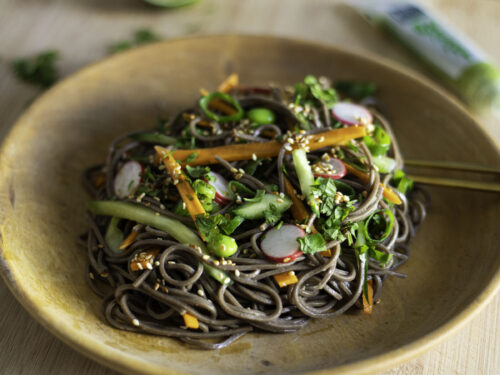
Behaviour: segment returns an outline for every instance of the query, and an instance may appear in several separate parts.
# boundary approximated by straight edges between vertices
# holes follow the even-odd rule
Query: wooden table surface
[[[198,5],[173,11],[164,11],[142,4],[140,0],[0,0],[0,140],[28,105],[40,94],[41,90],[18,82],[9,71],[7,63],[12,59],[48,48],[55,48],[61,50],[62,58],[59,64],[62,75],[66,76],[88,64],[107,56],[109,44],[125,38],[138,28],[149,26],[168,39],[195,34],[246,33],[282,35],[319,41],[356,50],[367,51],[392,59],[424,74],[429,75],[411,56],[362,20],[358,15],[336,0],[204,0]],[[116,373],[92,361],[65,345],[49,333],[25,312],[4,284],[0,281],[0,374],[114,374]],[[500,296],[497,295],[486,308],[457,333],[423,355],[383,374],[500,374],[500,351],[499,318]],[[500,47],[499,38],[500,0],[421,0],[442,14],[467,34],[489,53],[493,60],[500,65]],[[500,143],[500,121],[484,116],[480,118],[484,128]]]

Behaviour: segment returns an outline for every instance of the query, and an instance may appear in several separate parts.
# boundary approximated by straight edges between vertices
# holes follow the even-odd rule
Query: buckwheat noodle
[[[109,324],[118,329],[161,336],[173,337],[203,349],[221,349],[252,330],[282,333],[298,331],[315,318],[329,318],[343,313],[355,306],[360,307],[364,280],[372,280],[374,301],[380,297],[382,286],[389,276],[406,277],[396,270],[409,259],[409,245],[419,224],[424,220],[429,197],[417,188],[408,196],[397,192],[403,204],[391,206],[383,200],[381,183],[388,184],[393,175],[379,173],[365,144],[360,141],[357,152],[346,146],[336,147],[348,158],[355,160],[363,159],[370,178],[367,184],[348,174],[341,180],[361,197],[343,223],[354,223],[367,218],[378,210],[390,210],[395,218],[391,233],[384,241],[375,245],[378,251],[393,255],[385,266],[374,259],[357,257],[354,248],[345,241],[336,240],[326,244],[332,256],[324,256],[319,253],[305,254],[289,263],[275,263],[264,257],[259,240],[270,225],[263,221],[250,221],[232,233],[238,244],[237,253],[230,257],[231,263],[222,261],[215,264],[192,247],[179,244],[168,233],[123,219],[121,226],[125,236],[134,231],[140,232],[128,247],[119,252],[112,251],[103,239],[111,217],[88,215],[89,231],[83,236],[88,256],[88,279],[91,287],[103,300],[103,313]],[[183,110],[173,117],[166,126],[172,137],[181,137],[189,128],[198,148],[232,144],[239,142],[264,142],[281,137],[298,121],[296,114],[286,105],[285,92],[276,89],[256,88],[247,90],[241,88],[234,95],[244,109],[257,107],[271,109],[276,115],[276,123],[250,128],[243,120],[236,123],[220,123],[210,119],[210,127],[206,128],[206,118],[201,108]],[[90,168],[84,173],[84,182],[93,198],[104,200],[116,199],[112,184],[121,163],[137,154],[151,162],[155,154],[153,143],[139,139],[136,132],[117,137],[111,144],[105,164]],[[298,179],[294,172],[292,156],[285,153],[286,141],[279,155],[271,160],[264,160],[257,177],[245,173],[238,181],[253,190],[269,190],[269,184],[276,184],[284,192],[284,167],[289,172],[287,177],[295,188],[300,191]],[[136,195],[123,199],[187,224],[192,222],[191,217],[172,212],[173,203],[146,195]],[[398,169],[404,166],[400,150],[389,123],[382,115],[373,110],[372,115],[393,140],[389,154],[394,158]],[[314,113],[309,134],[327,130],[333,123],[324,104]],[[232,180],[234,171],[246,167],[250,161],[229,162],[217,157],[219,163],[211,166],[212,170]],[[130,263],[149,249],[158,249],[157,255],[150,256],[152,267],[137,271],[131,270]],[[204,263],[226,273],[232,280],[232,284],[221,284],[204,272]],[[284,288],[278,287],[272,275],[293,271],[299,282]],[[187,312],[199,321],[199,329],[187,329],[182,317]],[[157,170],[154,184],[160,187],[169,176],[167,170]],[[320,160],[328,148],[307,153],[309,161]],[[96,188],[95,180],[104,174],[105,183]],[[232,202],[221,210],[228,213],[237,203]],[[311,215],[307,226],[313,225],[317,216]],[[294,221],[285,213],[284,223]],[[170,190],[175,198],[175,188],[172,184]]]

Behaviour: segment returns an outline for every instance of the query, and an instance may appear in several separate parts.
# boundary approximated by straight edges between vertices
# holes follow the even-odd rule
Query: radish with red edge
[[[357,125],[370,124],[374,121],[372,115],[369,110],[364,107],[363,106],[348,102],[339,102],[334,104],[331,110],[333,117],[342,123],[349,125]]]
[[[233,199],[230,193],[227,180],[221,175],[217,173],[213,172],[209,172],[209,176],[210,175],[214,181],[211,180],[207,181],[211,186],[215,188],[216,192],[215,198],[214,200],[217,204],[222,206],[227,204]]]
[[[141,180],[141,175],[143,171],[143,167],[139,162],[135,161],[128,161],[121,167],[115,177],[114,182],[114,191],[116,195],[120,198],[124,198],[130,195],[135,193],[140,184]]]
[[[343,178],[347,172],[345,165],[342,161],[336,158],[331,158],[327,161],[321,161],[317,163],[312,166],[314,176],[319,177],[337,179]]]
[[[305,237],[305,231],[296,225],[288,224],[284,224],[279,229],[275,228],[270,229],[264,236],[263,240],[261,242],[261,248],[264,255],[274,262],[285,263],[290,262],[304,254],[300,250],[300,245],[297,239]]]

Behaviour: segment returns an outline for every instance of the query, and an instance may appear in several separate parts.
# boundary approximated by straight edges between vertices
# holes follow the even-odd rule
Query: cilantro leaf
[[[210,168],[206,166],[200,166],[192,167],[188,165],[186,165],[186,170],[189,176],[193,178],[202,178],[210,172]]]
[[[368,252],[369,256],[373,258],[379,262],[384,268],[392,258],[393,254],[380,251],[375,248],[375,246],[370,246],[368,250]]]
[[[198,229],[201,234],[205,239],[208,242],[212,236],[216,235],[220,232],[217,226],[222,220],[224,216],[220,215],[209,216],[209,215],[202,216],[204,215],[199,215],[196,217],[196,221]]]
[[[270,205],[269,203],[269,209],[268,209],[264,211],[265,219],[266,223],[273,224],[277,223],[281,218],[282,214],[278,209],[276,205],[271,203]]]
[[[59,77],[59,74],[55,65],[56,62],[59,57],[59,52],[55,50],[48,50],[31,57],[17,59],[11,62],[12,69],[17,78],[31,84],[40,86],[44,88],[48,88],[56,82]]]
[[[318,100],[324,103],[328,107],[330,107],[338,101],[337,94],[333,88],[323,88],[321,84],[319,83],[317,78],[311,75],[305,76],[304,82],[309,89],[311,95]]]
[[[300,249],[303,253],[310,254],[317,252],[326,251],[326,244],[324,238],[318,233],[315,234],[307,235],[303,238],[296,238],[300,245]]]
[[[115,53],[119,52],[138,46],[158,41],[163,39],[163,38],[150,29],[144,28],[135,31],[132,40],[127,40],[119,41],[113,44],[109,48],[111,53]]]
[[[219,225],[222,230],[228,235],[232,234],[237,228],[237,227],[243,223],[245,219],[239,216],[235,216],[232,218],[228,218],[221,215],[219,215],[223,217]]]

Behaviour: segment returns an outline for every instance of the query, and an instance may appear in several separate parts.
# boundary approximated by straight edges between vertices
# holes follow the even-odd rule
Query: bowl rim
[[[457,98],[435,84],[428,78],[398,63],[374,53],[351,49],[303,38],[264,34],[230,33],[232,34],[211,34],[178,38],[154,43],[99,60],[86,66],[65,78],[39,96],[9,129],[0,146],[0,155],[4,154],[6,146],[28,114],[49,99],[52,93],[64,86],[70,85],[81,76],[92,70],[98,70],[102,64],[150,49],[154,49],[161,45],[168,45],[195,40],[218,39],[248,39],[275,40],[318,49],[328,50],[334,53],[341,54],[389,69],[422,86],[448,101],[465,117],[472,121],[478,132],[483,134],[500,156],[500,146],[484,129]],[[450,320],[414,341],[385,353],[336,367],[301,373],[309,375],[331,375],[335,374],[352,375],[377,373],[386,369],[393,368],[422,354],[455,333],[480,312],[495,296],[500,289],[500,268],[477,297]],[[57,324],[57,320],[53,319],[31,299],[27,295],[12,273],[2,248],[3,244],[0,239],[0,274],[14,296],[35,320],[51,333],[75,350],[96,361],[106,367],[123,372],[133,371],[137,373],[150,374],[191,375],[191,373],[170,369],[166,370],[160,366],[132,359],[119,351],[113,350],[107,345],[88,339],[80,339],[71,334],[73,329]]]

